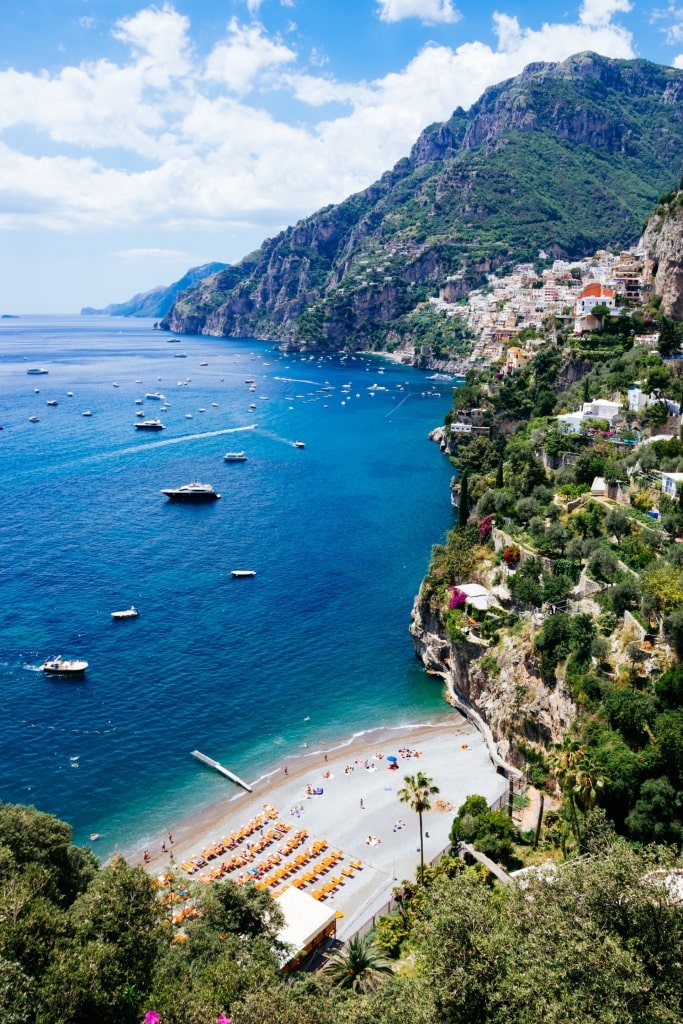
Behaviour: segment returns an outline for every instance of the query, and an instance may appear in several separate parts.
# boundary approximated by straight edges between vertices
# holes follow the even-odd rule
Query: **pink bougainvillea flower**
[[[158,1012],[154,1010],[149,1010],[145,1015],[145,1024],[159,1024],[160,1018]]]
[[[217,1024],[232,1024],[232,1021],[223,1014],[221,1013],[217,1019]]]

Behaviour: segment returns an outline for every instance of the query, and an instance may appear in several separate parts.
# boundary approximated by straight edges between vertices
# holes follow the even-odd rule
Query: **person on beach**
[[[360,809],[364,809],[364,803],[363,798],[360,798]]]
[[[171,832],[169,832],[168,835],[168,839],[170,844],[173,845],[174,841],[173,836]]]
[[[161,847],[161,851],[162,853],[166,853],[167,851],[166,842],[164,841],[162,841]]]
[[[143,854],[143,859],[144,863],[148,863],[151,861],[151,857],[148,850],[145,850]]]
[[[287,775],[288,775],[288,766],[285,766],[284,769],[284,774]]]

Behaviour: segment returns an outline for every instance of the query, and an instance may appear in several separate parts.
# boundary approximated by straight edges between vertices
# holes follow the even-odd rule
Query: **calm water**
[[[229,783],[200,766],[189,754],[196,747],[252,780],[302,747],[383,724],[424,720],[443,711],[440,686],[423,675],[407,631],[412,603],[431,551],[451,524],[448,462],[426,438],[450,405],[451,384],[371,357],[323,360],[286,356],[257,341],[187,337],[173,345],[147,321],[110,318],[24,318],[0,321],[0,467],[2,491],[0,582],[0,800],[33,804],[70,822],[79,843],[98,831],[100,856],[168,829],[179,816],[229,793]],[[171,505],[159,490],[195,479],[213,484],[223,497],[207,506]],[[37,669],[46,656],[87,658],[90,666],[83,682],[48,679]],[[147,434],[134,428],[139,409],[164,420],[165,431]],[[134,603],[141,613],[135,621],[112,622],[110,613]],[[245,450],[248,462],[227,465],[222,458],[228,450]],[[167,411],[144,395],[159,391],[167,397]],[[256,570],[253,579],[232,580],[235,568]],[[46,367],[47,375],[26,375],[27,367]]]

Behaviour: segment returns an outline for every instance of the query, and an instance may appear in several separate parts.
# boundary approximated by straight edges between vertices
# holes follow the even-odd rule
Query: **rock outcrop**
[[[642,239],[642,246],[646,253],[646,265],[645,272],[653,286],[655,293],[661,297],[661,309],[668,316],[677,320],[683,320],[683,192],[679,192],[671,202],[658,207],[648,223]]]
[[[525,756],[519,745],[545,750],[561,742],[576,716],[576,708],[561,682],[550,688],[543,682],[529,636],[504,636],[501,642],[490,650],[475,638],[455,646],[449,641],[441,618],[419,594],[414,604],[410,629],[416,652],[428,673],[440,677],[446,686],[448,699],[472,721],[483,734],[494,762],[501,767],[523,768]]]

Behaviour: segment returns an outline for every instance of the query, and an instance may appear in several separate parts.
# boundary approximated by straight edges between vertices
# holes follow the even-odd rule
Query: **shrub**
[[[506,547],[503,552],[503,559],[508,567],[513,566],[518,564],[520,560],[520,550],[517,544],[513,544]]]

